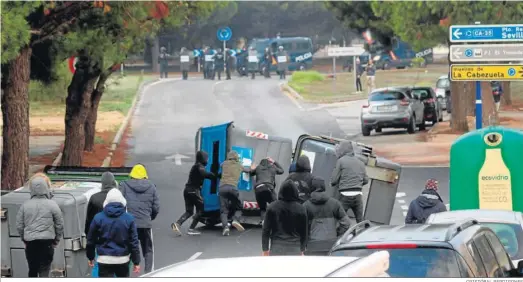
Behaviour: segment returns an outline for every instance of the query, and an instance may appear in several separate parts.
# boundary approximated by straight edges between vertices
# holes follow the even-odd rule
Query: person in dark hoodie
[[[179,218],[177,222],[171,224],[171,228],[177,235],[181,235],[181,225],[194,214],[194,208],[196,208],[196,213],[190,226],[188,232],[189,235],[200,235],[201,233],[195,229],[199,221],[204,208],[204,203],[201,194],[201,189],[205,179],[214,179],[216,178],[214,174],[205,170],[208,163],[208,154],[203,151],[198,151],[196,154],[196,161],[189,173],[189,177],[184,190],[183,195],[185,203],[185,213]]]
[[[99,266],[99,277],[129,277],[129,259],[133,264],[133,272],[140,273],[140,256],[138,235],[136,225],[133,216],[126,212],[126,200],[118,189],[111,189],[107,194],[103,206],[103,211],[97,214],[92,221],[87,236],[86,254],[89,262],[89,266],[93,267],[96,252],[98,255],[97,261]]]
[[[145,273],[151,272],[154,268],[154,248],[152,228],[152,222],[157,216],[159,212],[159,199],[156,187],[148,178],[147,172],[145,168],[142,164],[137,164],[132,168],[130,175],[131,179],[120,182],[120,189],[127,202],[127,208],[129,213],[134,216],[135,220],[139,239],[145,263]]]
[[[253,170],[251,170],[251,175],[256,176],[256,182],[254,186],[256,200],[260,209],[261,213],[261,217],[262,225],[265,216],[267,205],[273,202],[276,198],[274,190],[276,185],[276,180],[275,176],[280,175],[285,172],[279,163],[270,158],[266,158],[261,160],[259,165]]]
[[[362,190],[363,186],[367,184],[369,180],[366,172],[366,168],[364,163],[354,155],[354,150],[351,141],[342,141],[336,148],[336,155],[338,159],[332,174],[331,181],[331,185],[338,194],[338,199],[342,204],[345,211],[352,210],[358,224],[363,220],[363,211]]]
[[[423,190],[420,196],[419,196],[410,203],[408,211],[405,220],[405,224],[423,224],[431,214],[447,211],[446,207],[437,191],[438,187],[438,182],[434,179],[429,179],[426,183],[424,191]]]
[[[303,255],[306,249],[307,239],[307,230],[308,224],[306,208],[301,204],[298,193],[298,189],[293,180],[287,180],[282,183],[279,191],[278,200],[268,206],[262,230],[262,256],[270,256]]]
[[[298,189],[300,202],[302,204],[310,198],[311,191],[312,187],[312,181],[313,177],[311,173],[311,166],[309,158],[305,155],[301,155],[297,160],[295,168],[295,172],[291,173],[287,178],[287,180],[292,180],[295,184]]]
[[[311,194],[311,198],[303,204],[306,209],[309,226],[309,236],[306,255],[317,255],[326,256],[336,240],[348,230],[350,226],[350,220],[347,215],[340,202],[337,200],[328,196],[325,189],[325,180],[320,177],[315,177],[312,181],[312,186],[314,190]]]

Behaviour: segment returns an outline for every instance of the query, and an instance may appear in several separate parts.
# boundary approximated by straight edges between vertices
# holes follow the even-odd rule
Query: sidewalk
[[[62,145],[64,140],[64,136],[30,136],[29,161],[29,175],[42,170],[46,165],[51,165],[54,160],[62,149]]]

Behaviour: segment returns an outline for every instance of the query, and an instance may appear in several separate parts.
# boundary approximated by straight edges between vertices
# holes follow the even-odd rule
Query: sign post
[[[335,79],[336,73],[335,69],[336,65],[336,57],[341,57],[352,56],[353,58],[353,75],[354,85],[356,85],[357,76],[356,63],[356,57],[362,55],[365,51],[366,50],[360,47],[329,47],[327,51],[329,57],[333,57],[333,74]]]
[[[500,81],[523,80],[523,65],[483,65],[482,62],[497,61],[516,61],[523,60],[523,44],[496,44],[482,45],[477,44],[473,45],[451,45],[449,57],[451,62],[473,62],[481,64],[467,65],[451,65],[451,72],[450,79],[453,81],[476,81],[476,129],[482,129],[482,110],[481,87],[481,81]],[[523,24],[501,25],[482,25],[476,22],[476,25],[454,25],[449,27],[449,38],[451,43],[498,42],[508,43],[517,42],[523,42]]]
[[[223,50],[224,60],[226,57],[226,42],[231,39],[232,35],[232,31],[231,28],[227,27],[222,27],[224,28],[219,28],[217,32],[217,39],[223,42]]]

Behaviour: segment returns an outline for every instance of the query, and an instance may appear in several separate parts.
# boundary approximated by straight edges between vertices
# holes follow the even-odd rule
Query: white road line
[[[403,210],[408,210],[408,206],[406,205],[402,205],[401,208]]]
[[[400,192],[396,193],[396,198],[399,198],[407,196],[405,195],[407,194],[403,192]]]
[[[304,110],[302,106],[299,103],[292,95],[291,93],[288,93],[288,91],[280,90],[282,93],[283,94],[298,108],[302,111]],[[279,83],[280,89],[283,87],[281,86],[285,83]]]
[[[196,259],[203,254],[202,252],[198,252],[194,254],[188,259],[187,260],[187,261],[191,261]]]
[[[398,203],[403,204],[405,204],[405,200],[398,200]]]
[[[407,213],[407,211],[403,211],[403,216],[406,217]]]

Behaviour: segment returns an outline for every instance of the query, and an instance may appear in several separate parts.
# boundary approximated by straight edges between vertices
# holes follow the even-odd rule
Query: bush
[[[294,84],[308,84],[317,81],[323,81],[325,78],[325,76],[316,71],[301,71],[299,72],[294,72],[291,77],[291,82]]]
[[[412,59],[412,66],[415,67],[425,67],[426,65],[425,59],[421,57],[417,57],[417,58]]]
[[[72,74],[69,69],[67,60],[63,62],[58,64],[57,63],[54,71],[55,75],[58,79],[56,81],[46,84],[40,81],[34,80],[30,81],[29,90],[29,98],[30,102],[64,102],[67,96],[67,89],[70,83],[72,78]]]

